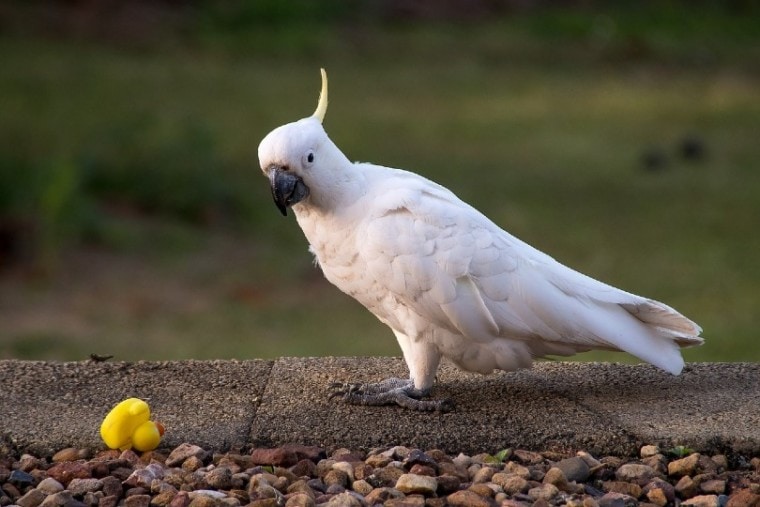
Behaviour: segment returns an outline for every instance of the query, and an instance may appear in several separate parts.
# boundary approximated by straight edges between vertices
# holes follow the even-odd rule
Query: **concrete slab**
[[[406,366],[400,358],[283,358],[272,361],[192,361],[123,363],[0,361],[0,443],[14,452],[31,452],[47,455],[67,446],[103,449],[98,432],[101,420],[116,402],[131,396],[149,399],[156,418],[166,424],[167,432],[161,446],[170,448],[187,441],[220,452],[233,448],[274,447],[290,442],[326,447],[370,448],[403,445],[425,449],[439,448],[451,453],[494,452],[508,447],[569,453],[582,449],[597,455],[634,455],[642,444],[655,443],[665,448],[680,444],[702,452],[751,456],[760,455],[760,363],[699,363],[689,365],[681,376],[674,377],[647,365],[549,362],[538,363],[532,370],[483,376],[464,373],[450,366],[442,366],[434,397],[452,397],[458,407],[451,413],[418,413],[396,407],[361,407],[328,400],[328,386],[335,381],[377,381],[392,376],[406,377]]]
[[[186,441],[211,449],[225,449],[246,446],[250,427],[274,362],[261,360],[243,361],[217,361],[127,362],[73,362],[67,363],[7,360],[0,363],[0,433],[11,446],[19,451],[47,455],[69,446],[100,449],[105,447],[99,436],[100,423],[114,405],[124,399],[134,397],[146,399],[151,406],[154,418],[166,425],[166,434],[162,445],[172,447]]]

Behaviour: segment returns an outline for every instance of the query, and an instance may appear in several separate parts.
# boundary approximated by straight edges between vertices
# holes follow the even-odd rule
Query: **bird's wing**
[[[698,326],[664,304],[625,292],[574,271],[507,233],[443,187],[415,175],[400,171],[386,180],[374,197],[359,238],[359,253],[371,275],[396,299],[434,325],[477,341],[488,342],[500,337],[533,341],[540,356],[543,349],[553,354],[600,348],[624,350],[670,371],[681,368],[674,362],[681,357],[675,345],[700,343]]]

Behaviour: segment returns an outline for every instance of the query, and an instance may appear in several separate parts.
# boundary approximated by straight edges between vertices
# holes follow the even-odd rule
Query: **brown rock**
[[[15,503],[22,507],[36,507],[40,505],[46,497],[47,495],[43,492],[37,489],[32,489],[18,499]]]
[[[177,494],[176,490],[167,490],[159,493],[151,499],[150,503],[151,507],[164,507],[170,505],[172,501]]]
[[[699,488],[703,493],[708,494],[713,494],[720,495],[724,493],[726,488],[726,481],[724,480],[712,479],[704,481],[699,484]]]
[[[662,479],[658,478],[654,478],[651,482],[644,486],[643,493],[649,497],[649,492],[653,489],[659,489],[664,494],[666,498],[668,503],[675,503],[676,495],[674,486]],[[654,494],[659,497],[659,493]]]
[[[436,492],[438,486],[437,480],[433,477],[411,474],[404,474],[399,477],[394,488],[406,494],[420,494],[430,496]]]
[[[471,491],[465,490],[461,490],[453,493],[447,496],[446,499],[449,505],[459,507],[491,507],[494,505],[490,498],[483,497]]]
[[[179,491],[175,496],[170,503],[170,507],[188,507],[191,501],[188,491]]]
[[[392,461],[393,461],[391,457],[381,454],[374,454],[376,455],[371,455],[366,458],[365,463],[370,466],[374,468],[381,468],[386,466]]]
[[[297,477],[311,477],[315,475],[316,471],[316,466],[314,462],[310,460],[306,459],[300,460],[288,470]]]
[[[170,467],[174,467],[182,465],[189,458],[194,457],[201,462],[208,457],[208,452],[196,445],[187,443],[183,443],[173,449],[166,460],[166,465]]]
[[[419,464],[415,464],[410,468],[409,473],[417,475],[422,475],[431,477],[435,477],[437,474],[435,469],[431,467],[425,465]]]
[[[647,458],[659,454],[660,450],[658,446],[654,445],[646,445],[640,448],[640,458]]]
[[[521,463],[531,465],[541,463],[544,459],[542,455],[538,453],[530,451],[518,449],[513,452],[514,458]]]
[[[296,493],[288,498],[285,504],[285,507],[314,507],[315,505],[314,499],[308,495],[304,493]]]
[[[730,495],[726,507],[760,507],[760,494],[755,493],[745,488],[744,490],[740,490]]]
[[[343,471],[335,469],[331,469],[323,478],[323,480],[326,486],[329,487],[333,485],[339,485],[344,488],[348,487],[349,482],[349,478],[347,473]]]
[[[621,493],[613,492],[608,492],[600,498],[598,500],[599,507],[635,507],[638,505],[638,501],[632,497]]]
[[[674,487],[676,493],[682,498],[688,498],[695,495],[697,491],[698,486],[692,478],[688,476],[684,476],[678,481]]]
[[[149,507],[151,499],[150,495],[134,495],[127,497],[124,501],[124,507]]]
[[[504,470],[505,472],[515,474],[525,479],[530,479],[531,475],[530,470],[524,466],[518,464],[513,462],[509,462],[505,465]]]
[[[666,494],[664,490],[660,488],[651,488],[646,494],[647,499],[652,503],[660,507],[665,507],[668,503],[668,499]]]
[[[647,484],[651,479],[657,475],[656,471],[650,466],[642,464],[629,463],[621,466],[615,471],[615,475],[618,480],[630,482],[638,484],[640,486]]]
[[[53,455],[52,460],[54,463],[58,463],[66,461],[75,461],[83,458],[82,457],[78,449],[72,447],[68,447],[59,451]]]
[[[438,488],[437,493],[440,495],[446,495],[451,493],[459,489],[461,482],[459,478],[452,475],[445,474],[437,477]]]
[[[589,478],[591,470],[586,460],[585,460],[580,456],[570,457],[572,458],[563,459],[554,466],[561,470],[568,481],[583,482]]]
[[[544,484],[552,484],[562,491],[569,491],[569,485],[568,480],[560,468],[556,467],[551,467],[544,476],[543,481]]]
[[[273,465],[285,467],[289,467],[294,465],[299,461],[303,459],[308,459],[316,463],[326,456],[324,449],[318,447],[298,445],[293,444],[271,449],[263,448],[255,448],[251,453],[251,462],[256,465]]]
[[[668,465],[668,475],[678,477],[693,475],[696,471],[700,458],[700,453],[694,453],[684,458],[672,461]]]
[[[527,480],[519,475],[503,473],[497,473],[492,478],[492,482],[500,486],[508,496],[526,492],[529,488],[529,484]]]
[[[47,470],[48,476],[53,478],[66,487],[72,479],[77,478],[82,479],[91,477],[90,468],[84,461],[67,461],[55,464]]]
[[[486,484],[482,483],[476,483],[472,485],[467,489],[483,497],[492,498],[495,496],[494,490]]]
[[[343,492],[345,493],[338,494],[332,497],[327,504],[328,507],[362,507],[362,504],[357,497],[353,494],[348,492]]]
[[[120,499],[123,493],[123,489],[122,482],[117,478],[112,476],[108,476],[101,479],[102,483],[102,490],[105,496],[115,496]]]
[[[374,505],[379,503],[382,504],[391,499],[405,496],[399,491],[394,488],[386,487],[380,487],[373,490],[365,497],[365,501],[370,505]]]
[[[208,473],[205,478],[207,483],[211,488],[223,490],[230,489],[232,484],[232,473],[231,469],[225,466],[218,466]]]
[[[527,493],[530,498],[534,500],[538,500],[541,499],[549,501],[551,500],[559,494],[559,491],[557,487],[551,484],[543,484],[541,486],[529,489],[528,493]]]
[[[103,483],[102,479],[88,478],[73,478],[69,483],[67,488],[74,496],[82,496],[88,492],[93,492],[102,489]]]
[[[388,500],[384,505],[384,507],[425,507],[425,497],[421,495],[411,495],[404,498],[396,498]]]
[[[691,498],[682,502],[681,506],[706,507],[719,507],[720,503],[717,495],[700,495]]]
[[[112,496],[105,496],[101,498],[98,503],[98,507],[116,507],[119,502],[119,497],[111,495]]]
[[[602,483],[602,487],[605,492],[614,492],[623,494],[635,498],[639,498],[642,493],[642,488],[636,484],[623,481],[607,481]]]

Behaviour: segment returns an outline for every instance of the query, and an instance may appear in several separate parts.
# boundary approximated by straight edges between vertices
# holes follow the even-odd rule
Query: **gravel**
[[[249,452],[216,453],[186,442],[171,451],[132,452],[111,450],[92,453],[85,449],[64,448],[51,457],[0,455],[0,507],[15,505],[23,507],[273,507],[355,506],[428,507],[456,506],[487,507],[549,506],[608,507],[683,505],[721,507],[760,506],[760,458],[748,459],[695,453],[683,448],[665,450],[653,445],[642,446],[639,459],[592,455],[582,451],[573,456],[508,449],[494,455],[486,454],[450,456],[439,450],[424,450],[401,447],[369,450],[333,449],[329,454],[323,448],[291,445],[273,449],[254,449]]]

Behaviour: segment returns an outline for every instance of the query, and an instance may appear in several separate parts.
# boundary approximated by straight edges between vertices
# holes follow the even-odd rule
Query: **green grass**
[[[151,52],[84,42],[50,41],[8,37],[0,39],[0,212],[34,223],[45,277],[9,269],[0,274],[0,357],[76,359],[95,352],[133,359],[399,354],[391,333],[360,306],[323,281],[312,265],[296,221],[278,216],[255,156],[259,140],[273,127],[312,114],[318,93],[320,65],[329,70],[331,102],[325,125],[332,139],[352,159],[411,169],[444,184],[514,234],[574,268],[632,292],[664,300],[704,326],[707,345],[686,351],[688,360],[759,360],[760,244],[757,227],[760,210],[760,144],[760,77],[754,33],[743,18],[695,13],[691,19],[707,36],[655,25],[645,29],[640,19],[613,15],[614,32],[599,35],[610,20],[596,15],[520,18],[478,26],[405,25],[367,28],[369,35],[326,27],[298,37],[271,29],[252,35],[198,31],[196,46],[166,47]],[[676,151],[681,138],[695,133],[706,143],[708,158],[696,164],[683,161]],[[663,151],[670,164],[660,172],[642,171],[640,157],[653,146]],[[591,354],[585,358],[631,360],[624,355]],[[282,58],[272,52],[279,40],[289,49]],[[630,52],[633,41],[647,51]]]

